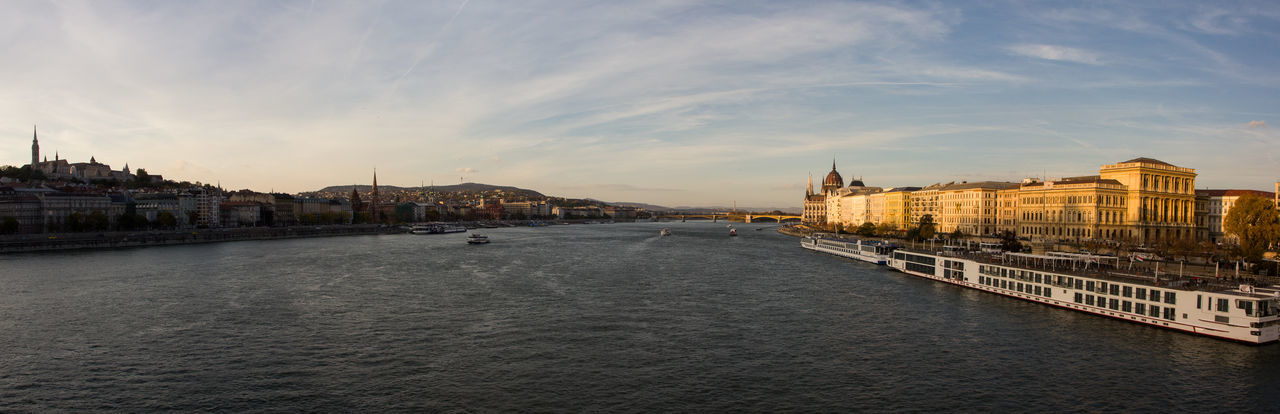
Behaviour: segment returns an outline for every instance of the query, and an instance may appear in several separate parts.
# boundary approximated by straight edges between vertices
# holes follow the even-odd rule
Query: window
[[[1104,293],[1104,295],[1107,291],[1107,285],[1109,285],[1105,282],[1098,282],[1098,288],[1097,293]]]
[[[1202,309],[1202,305],[1203,297],[1202,295],[1197,295],[1197,303],[1196,308],[1198,309]]]
[[[1135,303],[1134,306],[1134,313],[1141,315],[1145,315],[1146,313],[1146,305],[1143,303]]]
[[[1167,304],[1176,304],[1176,293],[1171,291],[1169,292],[1165,292],[1164,297],[1164,302]]]
[[[1147,296],[1147,290],[1144,288],[1136,288],[1135,299],[1146,300]]]
[[[1133,288],[1130,286],[1124,286],[1123,289],[1123,296],[1129,298],[1133,297]]]
[[[1083,290],[1083,281],[1080,279],[1075,279],[1074,282],[1074,288],[1078,290]]]
[[[1172,320],[1176,320],[1175,309],[1171,307],[1167,307],[1165,308],[1164,309],[1163,318],[1165,319]]]
[[[1228,304],[1228,300],[1226,299],[1218,299],[1217,302],[1218,302],[1217,309],[1220,312],[1224,312],[1224,313],[1229,311]]]
[[[1152,305],[1149,308],[1149,316],[1154,317],[1159,317],[1160,315],[1160,310],[1161,310],[1160,306]]]
[[[1076,303],[1082,303],[1083,301],[1083,295],[1080,293],[1075,293],[1074,296],[1073,301]]]
[[[1035,286],[1034,289],[1034,294],[1037,295],[1042,295],[1042,288],[1039,286]]]
[[[1119,301],[1116,299],[1110,299],[1109,301],[1109,305],[1108,307],[1113,310],[1119,310]]]
[[[1237,307],[1244,310],[1247,316],[1253,316],[1253,308],[1254,302],[1252,301],[1241,300],[1237,300]]]
[[[1132,302],[1128,301],[1122,301],[1121,308],[1122,312],[1132,312]]]
[[[1111,284],[1110,287],[1110,294],[1113,295],[1119,295],[1120,293],[1120,286],[1115,284]]]
[[[1159,302],[1160,300],[1160,291],[1152,289],[1150,292],[1150,300],[1152,301]]]
[[[1048,297],[1052,297],[1052,289],[1047,287],[1043,289],[1043,296]]]
[[[1085,283],[1085,290],[1090,291],[1094,291],[1095,289],[1095,282],[1091,281],[1089,281]]]
[[[1085,295],[1085,304],[1090,306],[1094,305],[1094,296],[1092,295]]]

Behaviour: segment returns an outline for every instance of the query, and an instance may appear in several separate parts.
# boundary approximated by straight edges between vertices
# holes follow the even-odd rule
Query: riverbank
[[[380,225],[362,224],[358,225],[338,225],[201,229],[136,231],[130,232],[96,232],[28,234],[0,236],[0,254],[11,253],[90,249],[103,249],[210,243],[234,241],[283,239],[407,233],[409,227],[401,225]],[[517,220],[450,222],[470,229],[578,224],[608,224],[597,220],[572,219],[547,222],[536,220]]]
[[[87,249],[98,249],[155,246],[209,243],[232,241],[282,239],[404,233],[403,229],[398,227],[374,225],[328,225],[320,226],[263,227],[247,228],[203,229],[172,231],[111,232],[79,233],[60,233],[13,235],[0,238],[0,254],[9,253]]]

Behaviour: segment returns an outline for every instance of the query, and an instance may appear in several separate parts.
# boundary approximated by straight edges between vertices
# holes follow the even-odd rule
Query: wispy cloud
[[[1102,64],[1098,54],[1088,51],[1076,48],[1061,46],[1042,44],[1021,44],[1012,46],[1008,49],[1013,53],[1024,56],[1048,60],[1073,62],[1094,65]]]
[[[1247,123],[1246,127],[1251,129],[1256,128],[1268,128],[1267,122],[1263,121],[1254,120]]]
[[[41,146],[73,157],[139,167],[173,178],[293,192],[367,179],[376,162],[381,183],[451,182],[484,169],[484,181],[607,199],[635,191],[660,204],[799,203],[791,187],[834,155],[873,185],[909,185],[946,178],[950,171],[974,171],[965,161],[1004,166],[998,171],[1039,169],[1031,161],[1087,172],[1089,163],[1114,162],[1109,154],[1176,149],[1158,143],[1204,141],[1186,148],[1236,151],[1251,159],[1274,150],[1259,144],[1275,136],[1260,120],[1277,111],[1277,53],[1266,46],[1280,39],[1280,17],[1266,5],[1213,5],[1174,1],[1156,8],[1120,3],[1099,7],[1029,3],[1016,8],[968,3],[735,2],[731,6],[693,2],[599,2],[566,0],[351,3],[325,2],[229,4],[200,0],[180,4],[116,2],[19,2],[7,5],[0,24],[7,60],[25,65],[0,65],[0,135],[28,139],[30,123],[41,124]],[[0,164],[24,162],[28,146],[0,145]],[[1240,171],[1238,164],[1206,158],[1196,169]]]

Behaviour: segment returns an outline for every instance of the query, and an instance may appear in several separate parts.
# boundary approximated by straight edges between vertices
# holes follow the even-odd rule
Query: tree
[[[85,220],[85,224],[88,229],[96,231],[100,231],[105,230],[109,227],[110,223],[108,216],[103,212],[99,210],[95,210],[89,214]]]
[[[932,239],[935,234],[934,218],[929,214],[925,214],[921,219],[917,227],[918,231],[918,237],[921,239]]]
[[[876,233],[883,236],[893,236],[897,234],[897,228],[893,223],[884,222],[876,226]]]
[[[176,227],[177,223],[177,219],[175,215],[167,211],[163,211],[158,214],[156,220],[157,226],[164,229],[172,229]]]
[[[1280,239],[1280,224],[1275,206],[1272,201],[1252,194],[1248,194],[1238,198],[1235,204],[1228,213],[1223,222],[1224,231],[1237,237],[1241,255],[1247,261],[1256,262],[1261,259],[1269,244]]]
[[[19,223],[17,219],[10,216],[5,216],[0,222],[0,234],[10,234],[17,233],[19,229]]]
[[[965,239],[967,235],[964,231],[959,228],[957,228],[947,236],[951,239],[956,240]]]
[[[868,237],[875,237],[876,228],[875,224],[869,222],[865,222],[856,229],[855,232],[858,235]]]
[[[66,220],[66,226],[70,231],[77,232],[82,231],[84,226],[83,221],[83,216],[78,212],[73,212],[69,214]]]
[[[1008,229],[997,234],[997,237],[1000,239],[1001,249],[1005,251],[1016,252],[1021,252],[1023,249],[1022,243],[1017,238],[1016,234]]]

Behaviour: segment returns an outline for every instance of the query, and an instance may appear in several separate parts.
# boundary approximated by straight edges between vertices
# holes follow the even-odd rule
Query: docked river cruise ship
[[[858,239],[844,239],[833,236],[820,234],[802,239],[802,247],[808,249],[882,265],[887,263],[893,250],[896,246],[888,243],[862,240]]]
[[[1219,281],[1162,274],[1156,275],[1128,270],[1114,257],[1059,253],[1040,255],[1020,253],[987,254],[954,252],[932,252],[898,249],[889,254],[888,266],[911,275],[1015,298],[1142,324],[1253,344],[1271,343],[1280,340],[1280,289],[1273,287],[1259,287],[1247,284],[1227,284]],[[837,254],[827,249],[817,249],[813,240],[807,238],[801,243],[805,248]]]

